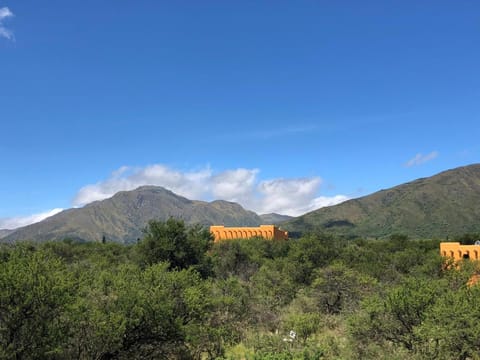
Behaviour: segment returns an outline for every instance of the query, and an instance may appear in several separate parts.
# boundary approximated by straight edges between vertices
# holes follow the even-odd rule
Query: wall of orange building
[[[441,242],[440,245],[440,255],[447,258],[451,258],[457,263],[462,260],[470,260],[475,261],[479,260],[480,252],[480,245],[462,245],[458,242]],[[477,268],[470,278],[466,285],[470,286],[476,285],[480,283],[480,269]]]
[[[456,262],[463,259],[478,260],[480,259],[480,245],[462,245],[458,242],[441,242],[440,245],[440,252],[441,256],[453,258]]]
[[[215,242],[222,240],[235,239],[246,239],[256,237],[261,237],[272,240],[288,239],[288,232],[280,230],[273,225],[262,225],[258,227],[228,227],[216,225],[210,227],[210,231],[214,236]]]

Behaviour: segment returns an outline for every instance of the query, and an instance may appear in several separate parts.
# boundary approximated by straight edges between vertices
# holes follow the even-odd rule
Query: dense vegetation
[[[111,243],[81,243],[70,241],[30,244],[4,245],[0,251],[0,358],[5,359],[278,359],[480,359],[480,286],[467,287],[473,264],[467,263],[458,270],[442,265],[437,240],[410,240],[404,236],[396,235],[387,240],[347,240],[314,233],[291,241],[267,241],[260,239],[227,241],[215,244],[207,230],[172,219],[165,222],[151,221],[139,244],[127,246]]]

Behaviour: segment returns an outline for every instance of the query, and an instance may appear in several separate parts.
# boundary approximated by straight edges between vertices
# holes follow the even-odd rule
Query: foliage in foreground
[[[438,255],[438,240],[410,240],[402,236],[393,236],[388,240],[345,240],[314,233],[297,240],[275,242],[258,239],[231,241],[213,244],[210,234],[200,227],[190,227],[177,220],[171,219],[166,222],[151,222],[141,243],[129,247],[113,244],[60,242],[37,245],[23,244],[0,247],[0,359],[124,359],[128,358],[181,359],[477,359],[479,352],[480,286],[468,287],[467,282],[474,268],[468,262],[458,269],[442,270],[442,260]]]

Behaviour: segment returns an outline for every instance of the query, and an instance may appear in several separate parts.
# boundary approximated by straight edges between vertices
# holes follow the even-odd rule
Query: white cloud
[[[44,212],[27,216],[19,217],[4,218],[0,218],[0,229],[14,229],[35,223],[41,221],[64,210],[60,208],[57,208]]]
[[[254,196],[254,190],[256,182],[257,182],[256,177],[259,171],[256,169],[246,169],[241,168],[233,170],[228,170],[211,177],[211,193],[215,199],[225,199],[231,201],[243,203],[251,201]]]
[[[405,163],[405,166],[408,167],[417,166],[425,163],[434,159],[438,157],[439,153],[437,151],[433,151],[428,154],[424,155],[421,153],[416,154],[416,156]]]
[[[14,36],[13,32],[7,29],[3,24],[4,19],[6,19],[14,16],[12,12],[10,11],[8,7],[4,7],[0,8],[0,37],[4,37],[10,40],[14,40]]]
[[[257,177],[260,170],[241,168],[214,173],[209,167],[193,171],[185,172],[179,171],[160,164],[156,164],[142,168],[123,167],[112,173],[108,179],[94,184],[88,185],[80,189],[73,201],[73,206],[82,206],[93,201],[100,200],[113,196],[116,192],[124,190],[132,190],[143,185],[152,185],[161,186],[190,199],[207,200],[219,199],[237,202],[247,209],[260,213],[268,213],[273,212],[295,216],[324,206],[333,205],[346,200],[347,196],[341,195],[330,197],[318,197],[321,181],[320,177],[284,179],[278,179],[259,181]]]
[[[261,182],[258,187],[262,196],[259,208],[259,212],[266,213],[275,212],[283,214],[294,215],[299,215],[303,211],[310,208],[318,192],[321,182],[320,177],[314,177],[310,178],[286,179],[276,179]]]
[[[261,213],[267,213],[274,212],[294,216],[298,216],[310,211],[327,206],[335,205],[349,199],[344,195],[338,195],[331,197],[317,196],[322,180],[318,177],[310,178],[278,179],[261,182],[259,188],[262,195],[262,200],[257,211]]]

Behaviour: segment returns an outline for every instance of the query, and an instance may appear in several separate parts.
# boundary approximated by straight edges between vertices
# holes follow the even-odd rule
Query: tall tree
[[[209,230],[198,225],[190,226],[186,226],[184,221],[171,218],[164,222],[152,220],[144,231],[145,235],[138,245],[138,249],[140,256],[140,262],[147,266],[164,261],[169,262],[171,269],[184,269],[193,266],[204,274],[208,272],[208,267],[206,253],[210,248],[213,242],[213,237]]]
[[[0,262],[0,359],[36,359],[51,358],[60,352],[68,333],[65,313],[73,298],[73,284],[64,263],[50,252],[37,250],[21,244],[8,254],[7,259]]]

